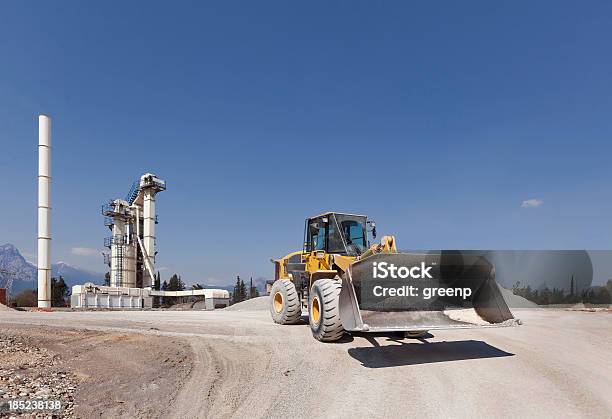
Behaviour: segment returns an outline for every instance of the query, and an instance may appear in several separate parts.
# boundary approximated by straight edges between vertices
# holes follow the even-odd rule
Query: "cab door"
[[[331,271],[331,257],[328,251],[329,229],[329,217],[319,217],[317,218],[308,220],[307,227],[307,240],[304,257],[307,271],[310,272],[310,285],[321,276],[321,272],[329,272],[330,275],[336,273]]]

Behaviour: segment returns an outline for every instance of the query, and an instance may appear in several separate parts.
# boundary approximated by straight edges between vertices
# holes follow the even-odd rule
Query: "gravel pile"
[[[2,407],[0,411],[0,417],[46,417],[59,417],[70,418],[74,417],[74,395],[76,388],[76,377],[62,369],[61,360],[46,349],[37,347],[23,341],[16,337],[0,335],[0,403]],[[13,412],[8,413],[4,409],[8,407],[7,400],[60,400],[62,404],[62,412],[45,411]]]
[[[238,303],[223,309],[229,311],[265,311],[269,310],[269,296],[261,296],[263,297],[258,297]]]
[[[500,287],[501,292],[506,302],[510,309],[517,308],[537,308],[538,306],[537,304],[522,297],[514,294],[513,291],[502,287]]]

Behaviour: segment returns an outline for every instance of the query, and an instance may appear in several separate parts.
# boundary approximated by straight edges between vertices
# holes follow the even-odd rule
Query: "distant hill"
[[[205,289],[219,289],[226,290],[231,293],[233,292],[233,285],[213,285],[199,284]],[[190,285],[185,288],[190,289]]]
[[[58,277],[61,275],[69,286],[91,282],[95,284],[104,284],[104,273],[99,273],[90,271],[70,265],[61,261],[55,264],[52,264],[52,277]]]
[[[265,293],[266,289],[266,283],[267,279],[262,277],[253,278],[253,284],[261,294]],[[205,284],[201,286],[206,289],[221,289],[229,291],[231,294],[234,290],[234,283],[230,284],[220,285],[207,285]],[[246,278],[248,279],[243,279],[247,288],[249,287],[250,282],[250,278]]]
[[[37,288],[37,267],[26,260],[14,245],[8,243],[0,246],[0,286],[4,286],[9,278],[13,277],[13,284],[12,293],[14,294],[26,289]],[[69,265],[63,262],[52,264],[52,277],[58,277],[61,275],[69,286],[90,282],[100,284],[104,284],[104,274],[93,272]],[[10,275],[1,271],[11,272],[14,275]]]
[[[0,246],[0,286],[4,287],[7,281],[12,277],[13,281],[13,293],[28,288],[36,288],[37,268],[33,265],[25,260],[25,259],[14,245],[8,243]],[[14,275],[10,275],[7,272]]]

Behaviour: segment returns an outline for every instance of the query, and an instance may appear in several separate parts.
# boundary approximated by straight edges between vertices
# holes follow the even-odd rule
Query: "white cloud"
[[[75,247],[71,248],[71,253],[78,256],[91,256],[98,255],[102,252],[101,251],[97,249],[84,247]]]
[[[521,205],[521,208],[535,208],[539,207],[543,204],[543,200],[537,199],[527,199],[529,200],[524,200]]]
[[[164,266],[160,267],[155,269],[159,271],[164,271],[168,270],[168,268]]]

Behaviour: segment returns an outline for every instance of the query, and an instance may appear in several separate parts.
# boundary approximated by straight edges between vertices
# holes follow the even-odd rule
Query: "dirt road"
[[[273,324],[266,311],[162,312],[66,312],[44,313],[4,312],[0,315],[0,332],[21,325],[44,325],[52,330],[68,328],[87,329],[88,333],[136,336],[141,344],[131,347],[131,352],[146,351],[145,375],[134,371],[130,385],[145,389],[135,401],[128,391],[124,393],[124,404],[143,403],[142,396],[151,382],[169,377],[165,387],[154,393],[158,404],[167,402],[167,409],[160,409],[164,417],[360,417],[374,415],[388,417],[472,417],[476,415],[488,417],[612,417],[612,313],[598,313],[524,309],[515,312],[525,323],[519,327],[477,330],[439,331],[423,340],[410,340],[367,335],[350,337],[337,344],[319,343],[313,339],[307,325],[282,326]],[[165,366],[169,342],[180,351],[188,343],[191,352],[183,362]],[[116,348],[116,355],[104,360],[119,369],[124,361]],[[75,400],[80,406],[79,394],[87,394],[88,385],[84,381]],[[124,406],[122,411],[139,416],[141,411]],[[186,368],[186,374],[171,375],[178,368]],[[150,416],[151,410],[147,409],[141,414]],[[95,355],[105,354],[102,348]],[[153,344],[147,348],[147,339]]]

